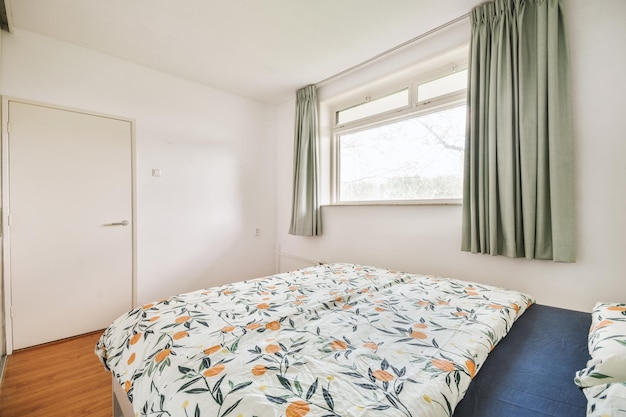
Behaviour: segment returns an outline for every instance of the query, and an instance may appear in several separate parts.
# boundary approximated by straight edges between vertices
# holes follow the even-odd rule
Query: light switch
[[[155,177],[161,177],[161,169],[152,169],[152,176]]]

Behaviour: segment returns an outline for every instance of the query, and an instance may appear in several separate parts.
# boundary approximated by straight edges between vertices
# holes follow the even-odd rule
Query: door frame
[[[10,229],[8,225],[8,218],[10,211],[9,184],[9,103],[14,102],[45,107],[58,110],[70,111],[77,113],[129,122],[131,126],[131,215],[132,237],[132,282],[131,297],[132,307],[136,306],[137,248],[137,237],[136,212],[137,202],[136,191],[137,187],[136,176],[136,128],[134,119],[69,107],[7,96],[2,96],[1,136],[0,155],[1,174],[1,186],[0,208],[1,214],[1,248],[2,264],[1,273],[3,284],[4,308],[4,324],[3,329],[7,356],[13,353],[12,295],[10,254]]]

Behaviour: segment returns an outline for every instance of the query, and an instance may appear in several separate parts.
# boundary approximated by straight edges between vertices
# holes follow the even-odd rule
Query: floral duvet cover
[[[96,347],[96,353],[127,393],[137,416],[208,417],[278,416],[295,417],[342,416],[346,417],[385,416],[450,416],[489,353],[533,300],[525,294],[470,282],[347,264],[328,264],[296,271],[188,293],[139,307],[120,317],[104,332]]]

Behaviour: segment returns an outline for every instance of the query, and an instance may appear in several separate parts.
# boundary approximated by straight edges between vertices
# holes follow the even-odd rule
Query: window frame
[[[417,101],[418,87],[420,85],[467,69],[467,62],[457,62],[453,64],[444,66],[425,74],[420,74],[401,84],[389,84],[369,94],[354,95],[331,107],[329,112],[332,119],[330,126],[331,153],[330,194],[330,205],[337,206],[398,205],[462,205],[462,198],[454,199],[425,199],[391,200],[344,201],[340,200],[340,142],[339,137],[343,134],[356,132],[456,107],[467,103],[467,88],[449,93],[419,102]],[[400,91],[408,87],[410,104],[405,107],[395,109],[341,124],[337,123],[337,115],[340,111],[382,98]]]

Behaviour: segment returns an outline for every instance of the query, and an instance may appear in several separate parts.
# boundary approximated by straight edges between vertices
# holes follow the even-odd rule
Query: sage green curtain
[[[318,116],[318,104],[316,88],[313,84],[297,91],[295,122],[294,168],[292,216],[289,233],[294,235],[309,236],[316,236],[321,234],[321,227],[320,210],[317,192],[317,145],[319,133]]]
[[[463,212],[462,251],[568,262],[575,262],[574,162],[571,112],[569,60],[564,33],[563,18],[558,0],[498,0],[475,7],[471,13],[471,40],[469,62],[468,105]]]

